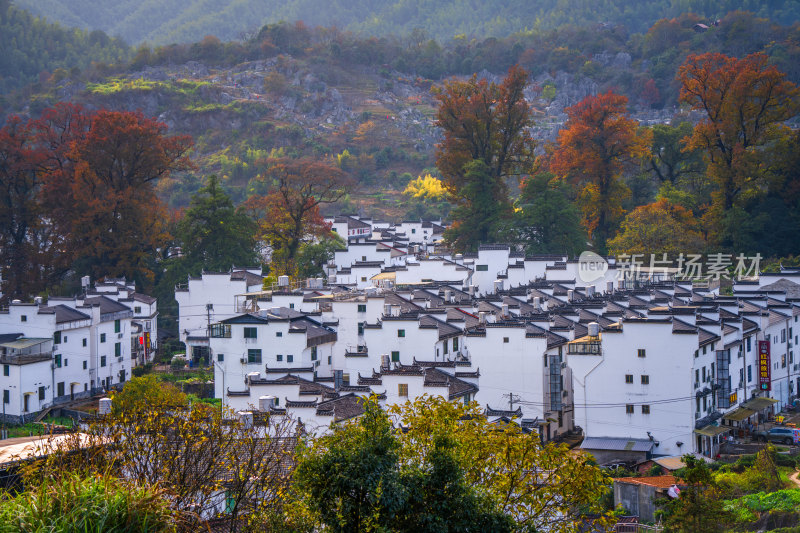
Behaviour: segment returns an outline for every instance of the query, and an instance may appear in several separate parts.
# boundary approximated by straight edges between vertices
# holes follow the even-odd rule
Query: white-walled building
[[[40,301],[33,303],[12,302],[7,310],[0,313],[0,336],[8,340],[0,345],[0,366],[3,370],[0,379],[5,414],[11,420],[27,419],[44,409],[116,387],[128,381],[138,361],[131,345],[133,310],[122,302],[101,294],[76,298],[50,298],[46,305]]]

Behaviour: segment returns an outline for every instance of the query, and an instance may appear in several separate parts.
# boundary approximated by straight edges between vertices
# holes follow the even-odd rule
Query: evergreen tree
[[[212,175],[208,178],[208,183],[194,195],[183,219],[178,226],[178,235],[183,248],[185,266],[190,273],[197,273],[201,270],[227,271],[234,265],[252,265],[260,262],[256,251],[255,224],[246,214],[235,208],[231,199],[223,190],[216,175]]]

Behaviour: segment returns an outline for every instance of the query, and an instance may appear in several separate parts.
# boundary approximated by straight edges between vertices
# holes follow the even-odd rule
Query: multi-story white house
[[[131,350],[132,310],[122,303],[103,295],[75,298],[50,298],[46,305],[39,301],[32,303],[11,302],[7,311],[0,312],[0,335],[7,339],[2,346],[0,388],[3,392],[5,415],[13,421],[31,417],[41,410],[118,386],[130,379],[131,371],[136,365],[135,355]]]

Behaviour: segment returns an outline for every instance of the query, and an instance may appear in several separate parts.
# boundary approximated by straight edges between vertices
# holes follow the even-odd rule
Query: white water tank
[[[567,291],[567,297],[569,302],[572,302],[574,299],[574,290],[571,289]]]
[[[614,291],[614,286],[613,281],[608,281],[607,284],[607,291],[605,291],[609,294],[612,294]]]
[[[591,337],[597,337],[599,336],[600,328],[598,323],[596,322],[592,322],[588,324],[588,335]]]
[[[278,277],[278,286],[281,287],[288,287],[289,285],[289,277],[286,275],[282,275]]]
[[[99,400],[98,415],[105,415],[110,413],[112,408],[112,400],[109,398],[102,398]]]
[[[277,398],[274,396],[260,396],[259,399],[259,410],[263,412],[270,411],[270,409],[276,406],[276,402]]]
[[[504,283],[502,279],[498,279],[494,281],[494,291],[497,292],[502,291],[504,286]]]
[[[245,429],[249,429],[253,427],[253,413],[250,411],[241,411],[237,413],[237,414],[242,425]]]
[[[533,307],[535,308],[537,312],[540,311],[541,311],[541,298],[537,296],[533,298]]]

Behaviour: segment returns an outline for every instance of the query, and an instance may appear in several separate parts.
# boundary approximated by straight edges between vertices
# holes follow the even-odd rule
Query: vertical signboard
[[[771,391],[771,372],[770,349],[770,341],[758,341],[758,357],[759,355],[758,365],[759,389],[763,391]]]

